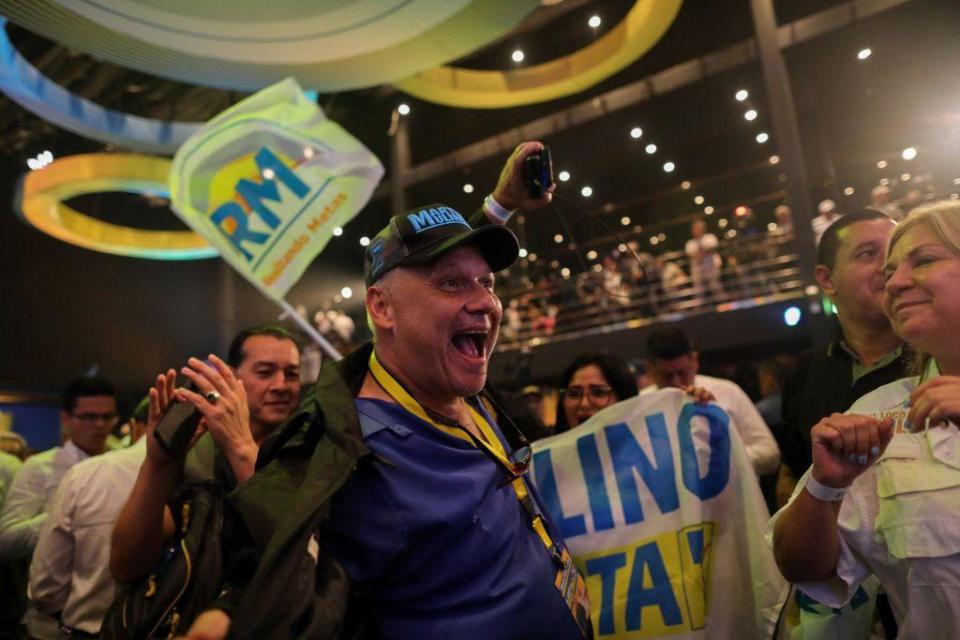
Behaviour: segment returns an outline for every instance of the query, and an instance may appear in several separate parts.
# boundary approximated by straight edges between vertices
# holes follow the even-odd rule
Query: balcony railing
[[[641,254],[644,269],[636,268],[626,258],[619,261],[623,271],[594,266],[587,271],[538,283],[528,281],[501,292],[504,312],[498,349],[502,351],[521,349],[550,341],[644,326],[653,322],[674,321],[698,314],[718,313],[804,297],[804,288],[791,233],[773,232],[723,240],[719,252],[722,258],[720,273],[720,290],[698,289],[690,276],[689,258],[681,251],[665,253],[655,258]]]

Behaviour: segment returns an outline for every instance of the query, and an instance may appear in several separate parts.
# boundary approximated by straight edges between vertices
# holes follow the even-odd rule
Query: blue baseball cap
[[[502,225],[494,224],[473,228],[459,212],[450,206],[439,204],[433,204],[392,217],[386,227],[377,234],[365,251],[364,266],[364,277],[366,286],[370,286],[394,267],[432,262],[455,248],[466,245],[476,248],[494,272],[507,268],[515,262],[519,254],[519,243],[512,231]]]

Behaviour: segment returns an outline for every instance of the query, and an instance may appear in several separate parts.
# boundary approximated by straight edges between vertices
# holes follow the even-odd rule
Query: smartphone
[[[155,429],[154,436],[168,454],[177,459],[183,458],[198,427],[202,414],[189,402],[174,401],[168,408]],[[189,390],[196,391],[195,385],[191,382],[183,387]]]
[[[550,151],[545,145],[540,151],[533,153],[525,158],[524,175],[526,187],[531,198],[537,199],[542,197],[545,192],[550,189],[554,182],[552,162]]]

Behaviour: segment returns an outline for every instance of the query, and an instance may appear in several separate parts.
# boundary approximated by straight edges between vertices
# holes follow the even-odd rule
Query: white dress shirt
[[[36,545],[40,530],[47,516],[48,507],[63,476],[73,465],[90,457],[69,440],[65,445],[36,454],[23,463],[8,492],[0,514],[0,561],[29,556]]]
[[[765,475],[777,471],[780,459],[780,452],[774,437],[754,404],[740,386],[729,380],[698,374],[694,380],[694,386],[704,388],[714,395],[717,404],[731,416],[747,452],[747,456],[757,475]],[[647,393],[657,390],[656,384],[644,388],[640,393]]]
[[[9,489],[15,476],[22,464],[19,458],[8,453],[0,451],[0,507],[2,507],[6,493]]]
[[[115,583],[109,569],[110,539],[116,518],[129,496],[146,453],[145,438],[128,449],[113,452],[85,461],[69,470],[63,478],[39,537],[30,568],[29,598],[38,611],[49,614],[60,613],[61,621],[65,626],[93,634],[99,633],[103,618],[113,599]]]

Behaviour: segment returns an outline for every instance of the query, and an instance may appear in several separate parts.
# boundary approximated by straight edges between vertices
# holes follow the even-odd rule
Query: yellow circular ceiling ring
[[[623,20],[607,33],[581,50],[535,66],[504,71],[488,71],[442,66],[418,73],[394,84],[400,89],[416,97],[435,103],[464,108],[503,108],[543,102],[580,92],[611,76],[636,61],[659,41],[673,22],[684,0],[638,0]]]
[[[17,196],[17,210],[25,221],[45,233],[66,242],[92,250],[116,255],[163,260],[184,260],[214,257],[219,254],[202,237],[191,231],[155,231],[117,225],[94,218],[64,204],[69,198],[84,194],[116,191],[167,196],[170,161],[164,158],[134,154],[84,154],[57,159],[45,168],[31,171],[22,178]]]

